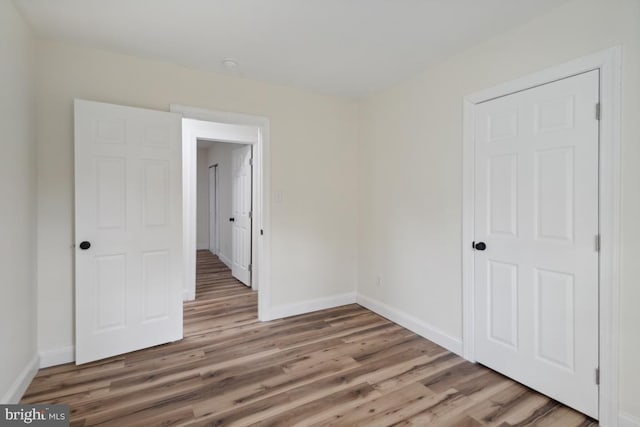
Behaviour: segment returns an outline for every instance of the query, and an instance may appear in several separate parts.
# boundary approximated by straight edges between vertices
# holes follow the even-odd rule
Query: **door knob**
[[[235,218],[229,218],[230,223],[231,222],[234,222],[235,220]]]
[[[85,250],[89,249],[91,247],[91,243],[88,241],[84,241],[79,244],[80,249]]]
[[[476,243],[474,241],[473,248],[480,251],[484,251],[486,249],[486,245],[484,242],[480,242]]]

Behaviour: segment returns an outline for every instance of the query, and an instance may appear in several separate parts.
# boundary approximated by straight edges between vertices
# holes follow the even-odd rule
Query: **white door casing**
[[[232,152],[232,265],[232,275],[247,286],[251,286],[251,240],[252,188],[252,173],[251,168],[252,148],[249,144],[235,149]]]
[[[180,339],[183,335],[182,302],[183,276],[182,253],[181,156],[181,117],[177,114],[79,100],[75,100],[75,130],[76,344],[76,363],[80,364]],[[91,247],[85,250],[79,248],[82,241],[90,241]]]
[[[598,254],[596,244],[598,229],[598,121],[596,117],[596,105],[599,101],[599,76],[597,70],[478,104],[475,109],[475,184],[475,240],[486,243],[486,251],[475,251],[475,359],[480,362],[593,417],[598,418],[598,390],[595,374],[598,363]]]
[[[225,122],[230,121],[244,122],[234,114],[230,114],[233,120],[227,120],[227,115],[188,107],[171,105],[171,111],[187,116],[195,115],[199,119],[183,118],[182,124],[183,142],[182,146],[183,166],[183,224],[184,234],[183,239],[184,273],[185,279],[184,300],[194,300],[196,295],[196,275],[197,229],[196,225],[197,213],[197,199],[196,195],[197,181],[197,139],[238,144],[250,144],[256,147],[253,153],[263,160],[257,163],[259,170],[264,170],[265,159],[264,150],[268,151],[261,135],[268,123],[264,127],[251,124],[230,124]],[[254,192],[256,199],[255,204],[262,214],[257,216],[260,222],[254,221],[254,226],[265,223],[263,218],[268,217],[268,204],[263,204],[264,191],[267,187],[264,183],[263,174],[259,173],[253,178],[257,180],[256,187],[263,190]],[[266,314],[269,300],[268,293],[259,297],[258,312],[261,319],[269,319]],[[256,286],[258,280],[268,278],[268,267],[265,263],[261,263],[265,268],[262,279],[258,275],[252,278],[252,285]],[[264,244],[255,244],[252,249],[259,247],[268,259],[268,245]],[[226,217],[219,220],[229,221]],[[260,259],[258,255],[252,260]],[[260,234],[261,241],[265,241]],[[260,235],[255,232],[254,236]]]

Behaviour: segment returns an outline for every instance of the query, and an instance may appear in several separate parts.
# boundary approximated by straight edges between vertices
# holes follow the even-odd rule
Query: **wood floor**
[[[182,341],[136,352],[77,367],[69,364],[41,370],[26,392],[23,403],[65,403],[70,405],[72,425],[154,426],[160,425],[227,426],[411,426],[597,426],[596,422],[481,366],[471,364],[424,339],[357,305],[351,305],[267,323],[256,321],[257,301],[255,293],[232,278],[228,269],[206,250],[198,253],[197,300],[184,304],[185,337]]]

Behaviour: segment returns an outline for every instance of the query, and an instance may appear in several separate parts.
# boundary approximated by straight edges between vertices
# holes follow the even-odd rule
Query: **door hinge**
[[[251,272],[252,270],[252,264],[249,264],[248,267],[248,271]]]
[[[601,104],[598,102],[595,107],[595,116],[596,120],[600,120],[601,116]]]
[[[600,236],[599,234],[595,236],[595,248],[596,252],[599,252],[600,250],[601,244],[600,240]]]
[[[599,368],[596,368],[595,371],[595,381],[596,385],[600,385],[600,372]]]
[[[249,161],[249,165],[252,166],[253,166],[253,158],[250,158]]]
[[[249,211],[248,215],[251,220],[252,218],[252,211]]]

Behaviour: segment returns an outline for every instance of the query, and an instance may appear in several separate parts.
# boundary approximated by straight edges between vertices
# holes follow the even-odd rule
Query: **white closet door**
[[[596,243],[598,232],[598,122],[595,105],[599,102],[599,71],[593,71],[483,103],[476,109],[476,180],[475,263],[476,357],[478,361],[586,414],[598,418],[598,386],[595,382],[598,365],[598,255]]]
[[[183,273],[182,258],[181,119],[177,114],[77,100],[75,104],[76,301],[76,363],[79,364],[181,339],[183,331],[182,306]]]

